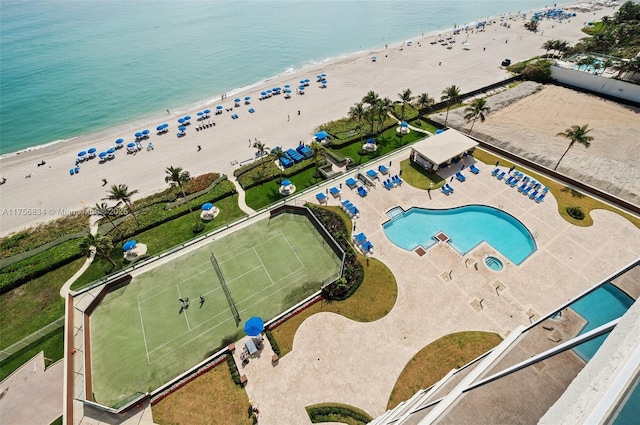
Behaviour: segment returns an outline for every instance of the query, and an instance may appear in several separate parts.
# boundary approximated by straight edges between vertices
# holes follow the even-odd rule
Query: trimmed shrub
[[[312,423],[333,422],[355,423],[365,425],[373,420],[373,418],[365,412],[348,405],[333,403],[327,403],[323,404],[313,405],[305,408]]]
[[[585,218],[585,214],[581,208],[580,206],[568,206],[570,207],[566,207],[566,211],[569,216],[577,220],[582,220]]]
[[[531,80],[537,82],[542,83],[548,80],[551,76],[551,61],[539,61],[530,64],[526,66],[522,72],[523,76],[528,80]]]
[[[266,334],[267,338],[269,341],[275,354],[279,357],[281,356],[281,351],[276,339],[275,338],[270,330],[266,330]]]
[[[241,384],[240,375],[235,362],[232,355],[230,354],[226,354],[226,361],[230,371],[233,382],[237,385],[240,386],[243,384]]]

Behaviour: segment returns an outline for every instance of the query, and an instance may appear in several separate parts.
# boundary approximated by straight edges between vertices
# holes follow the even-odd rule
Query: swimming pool
[[[396,245],[410,252],[419,246],[428,247],[436,243],[434,235],[439,232],[444,232],[450,239],[450,244],[459,252],[464,255],[484,240],[517,266],[536,250],[535,240],[527,228],[519,221],[512,216],[498,209],[482,205],[469,205],[451,209],[437,210],[414,207],[397,216],[383,225],[386,236]]]
[[[614,285],[608,283],[603,286],[571,304],[570,307],[587,321],[585,327],[580,331],[580,335],[620,317],[629,309],[634,302],[634,300]],[[588,361],[593,357],[608,335],[606,334],[573,348],[574,352],[580,356],[583,360]]]

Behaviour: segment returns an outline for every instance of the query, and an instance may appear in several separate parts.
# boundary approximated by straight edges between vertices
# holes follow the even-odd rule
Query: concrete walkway
[[[304,406],[326,402],[346,403],[364,410],[374,417],[384,413],[391,392],[402,369],[419,350],[441,337],[454,332],[474,330],[495,332],[505,337],[517,326],[529,324],[633,260],[640,251],[640,230],[619,215],[603,210],[592,211],[593,226],[585,228],[571,225],[559,216],[555,199],[550,193],[540,205],[490,175],[490,165],[475,163],[482,170],[478,176],[464,171],[467,179],[464,183],[452,182],[455,193],[447,197],[439,191],[428,193],[405,184],[389,191],[377,184],[364,199],[346,188],[341,199],[353,202],[362,212],[357,225],[375,245],[375,257],[384,262],[394,274],[398,283],[398,298],[392,311],[380,320],[369,323],[358,323],[332,313],[316,314],[304,321],[296,333],[292,351],[273,366],[270,358],[253,359],[242,371],[248,376],[247,391],[250,399],[260,406],[260,424],[265,425],[287,423],[310,424]],[[480,203],[512,214],[525,225],[535,237],[537,250],[519,265],[512,264],[503,254],[484,242],[463,256],[448,245],[435,245],[422,256],[399,248],[386,237],[382,224],[389,220],[386,211],[397,206],[407,209],[413,206],[441,209]],[[486,254],[500,258],[505,266],[502,272],[494,272],[483,265]],[[392,174],[398,174],[398,161],[406,158],[406,152],[402,158],[394,157]],[[337,205],[339,200],[329,199],[329,205]],[[316,202],[310,193],[305,201]],[[467,158],[465,164],[469,165],[473,159]],[[450,177],[445,169],[443,177]]]
[[[67,280],[60,290],[60,296],[66,299],[68,293],[72,285],[87,269],[91,264],[94,258],[96,253],[95,249],[92,249],[91,253],[83,265],[72,277]],[[96,216],[90,216],[90,232],[92,235],[96,235],[98,230],[98,226],[100,221],[100,217]]]
[[[241,210],[249,215],[253,215],[257,212],[251,208],[247,205],[245,200],[246,196],[246,193],[237,180],[237,178],[232,179],[234,180],[230,180],[235,186],[238,193],[238,204]]]

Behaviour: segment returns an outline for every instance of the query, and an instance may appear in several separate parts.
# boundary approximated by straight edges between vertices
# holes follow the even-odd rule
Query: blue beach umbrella
[[[98,149],[91,147],[93,148],[88,149],[87,153],[88,152],[90,154],[92,154],[96,152],[97,150]]]
[[[245,96],[244,99],[246,101],[250,100],[252,98],[249,96]]]
[[[320,74],[320,76],[324,78],[325,76],[326,78],[326,74],[324,73]]]
[[[287,179],[286,179],[281,182],[282,187],[283,186],[289,186],[291,185],[291,181]]]
[[[236,98],[235,97],[234,102],[236,102],[236,103],[241,101],[241,99],[240,98]]]
[[[300,85],[298,88],[298,90],[303,91],[304,91],[305,88],[304,85]]]
[[[183,132],[186,131],[187,127],[185,126],[180,126],[178,129]]]
[[[206,203],[201,206],[202,210],[206,211],[210,211],[215,206],[211,203]]]
[[[119,145],[123,144],[124,143],[124,139],[120,138],[116,140],[115,143]]]
[[[209,109],[205,109],[203,112],[206,114],[210,114],[211,111]]]
[[[185,122],[191,120],[191,116],[188,115],[184,117],[184,120]]]
[[[303,85],[305,82],[304,78],[303,80],[300,80],[300,84]]]
[[[305,83],[309,83],[310,81],[310,79],[305,79],[304,81]]]
[[[266,96],[267,94],[267,92],[266,91],[262,91],[261,94],[262,96]]]
[[[134,136],[137,138],[141,138],[143,134],[141,133],[143,132],[136,132]]]
[[[150,133],[150,130],[146,129],[142,131],[142,134],[146,136],[147,135]]]
[[[285,89],[289,89],[290,87],[290,85],[289,84],[285,84],[284,87]]]
[[[197,112],[197,116],[202,117],[204,114],[204,112]]]
[[[111,148],[106,151],[108,152],[106,153],[111,154],[115,153],[115,149],[113,148]]]
[[[177,120],[179,124],[184,124],[185,120],[184,118],[180,118]]]
[[[123,244],[123,250],[126,251],[127,251],[136,247],[137,246],[137,242],[134,240],[129,240]]]
[[[103,158],[109,154],[106,152],[101,152],[97,155],[101,158]]]
[[[264,321],[259,317],[254,316],[249,319],[245,322],[244,329],[245,332],[248,336],[253,337],[258,336],[264,329]]]
[[[286,89],[285,88],[284,93],[290,94],[291,92],[291,90],[290,89]]]
[[[375,144],[376,142],[374,138],[369,138],[368,140],[367,138],[367,143],[371,144]]]
[[[168,128],[169,126],[169,124],[167,123],[165,123],[163,124],[162,125],[163,128]]]
[[[156,127],[157,131],[160,131],[164,129],[165,128],[164,125],[160,125]]]
[[[404,121],[401,122],[401,127],[405,128],[408,127],[408,123]]]
[[[88,153],[85,151],[80,151],[78,154],[79,157],[82,157],[86,155]]]
[[[131,142],[127,144],[127,147],[131,148],[136,146],[137,145],[133,142]]]

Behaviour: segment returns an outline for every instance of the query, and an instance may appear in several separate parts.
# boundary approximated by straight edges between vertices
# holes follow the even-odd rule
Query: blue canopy
[[[164,125],[160,125],[155,128],[159,131],[160,131],[164,129]]]
[[[299,91],[303,91],[305,90],[305,86],[304,85],[300,85],[298,88]]]
[[[108,155],[108,153],[106,152],[102,152],[97,155],[101,158],[102,158]]]
[[[209,114],[211,111],[209,109],[205,109],[203,112],[206,114]]]
[[[289,84],[285,84],[284,87],[286,89],[290,88],[290,85]]]
[[[250,96],[246,96],[245,95],[244,100],[249,100],[252,98]]]
[[[189,121],[191,118],[192,117],[188,115],[184,117],[184,119],[185,121]]]
[[[111,154],[115,153],[115,149],[113,148],[111,148],[106,151],[108,152],[106,153]]]
[[[151,132],[147,129],[146,129],[142,131],[143,136],[144,135],[147,135]]]
[[[201,208],[205,211],[209,211],[209,210],[213,209],[214,205],[211,203],[204,203]]]
[[[90,154],[92,154],[96,152],[97,150],[98,149],[91,147],[93,148],[89,148],[87,152]]]
[[[178,121],[178,123],[182,124],[186,121],[185,120],[184,118],[180,118],[176,121]]]
[[[183,132],[186,131],[187,127],[185,126],[180,126],[178,129]]]
[[[198,112],[197,113],[198,116],[203,116],[204,114],[204,112],[200,112],[202,111]]]
[[[445,131],[442,129],[436,129],[435,134],[439,134]]]
[[[326,75],[327,74],[323,73],[319,75],[322,77],[326,77]]]
[[[168,128],[169,126],[169,124],[167,123],[165,123],[163,124],[162,125],[163,128]]]
[[[291,181],[287,179],[286,179],[281,182],[282,187],[283,186],[289,186],[291,185]]]
[[[253,337],[258,336],[264,329],[264,324],[263,320],[259,317],[254,316],[249,319],[245,322],[244,329],[245,332],[248,336]]]
[[[262,96],[266,96],[267,94],[267,92],[266,91],[262,91],[261,94]]]
[[[370,144],[375,144],[376,142],[377,141],[373,138],[368,138],[366,142]]]
[[[291,93],[291,90],[290,89],[286,89],[285,88],[284,93]]]
[[[304,78],[303,80],[300,80],[300,84],[304,84],[305,82]]]
[[[79,157],[85,156],[88,153],[85,151],[80,151],[78,154]]]
[[[408,127],[408,123],[404,121],[401,122],[401,127]]]
[[[115,142],[116,144],[120,144],[124,143],[124,139],[120,138],[121,139],[117,139]]]
[[[305,79],[304,81],[305,83],[309,83],[310,81],[310,79]]]
[[[123,244],[123,250],[126,251],[127,251],[136,247],[137,246],[137,242],[134,240],[129,240]]]
[[[127,144],[127,147],[132,148],[130,147],[134,147],[137,145],[133,142],[131,142]]]
[[[223,106],[222,105],[218,105],[217,104],[216,109],[221,110],[223,109]]]
[[[235,97],[234,102],[239,102],[242,100],[240,98],[236,98]]]
[[[315,136],[318,140],[322,140],[327,138],[328,137],[328,133],[325,131],[320,131],[315,134]]]
[[[143,135],[142,132],[136,132],[134,136],[137,138],[143,137],[141,136]]]

